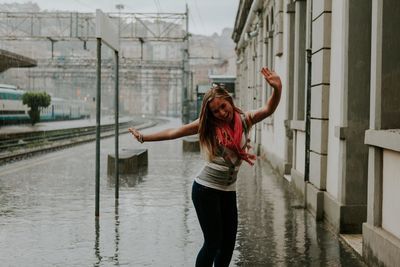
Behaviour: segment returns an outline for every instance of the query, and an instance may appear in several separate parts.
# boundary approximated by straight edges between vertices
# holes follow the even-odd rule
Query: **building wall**
[[[332,1],[332,15],[331,50],[331,57],[330,84],[328,108],[329,108],[329,122],[328,136],[330,137],[334,136],[335,130],[335,126],[339,125],[343,125],[343,117],[344,117],[342,104],[343,94],[341,90],[343,87],[343,83],[342,79],[344,70],[345,60],[344,56],[345,52],[345,48],[342,44],[344,36],[344,11],[344,1]],[[339,199],[339,182],[342,178],[343,166],[340,165],[340,159],[343,155],[344,146],[343,141],[338,138],[328,138],[328,152],[329,150],[327,169],[327,184],[326,189],[328,193],[332,195],[335,199]]]
[[[397,266],[400,261],[400,251],[398,198],[400,187],[399,181],[400,177],[400,119],[400,85],[400,53],[393,47],[399,47],[400,43],[399,25],[400,19],[398,15],[400,11],[400,2],[392,0],[372,1],[371,70],[370,124],[365,136],[365,143],[369,146],[368,179],[368,203],[367,222],[363,224],[363,256],[374,265],[387,266]]]
[[[252,16],[253,21],[251,23],[252,27],[247,29],[238,49],[238,67],[237,72],[238,78],[237,82],[239,105],[245,110],[251,110],[261,107],[267,100],[272,90],[265,82],[260,72],[262,66],[267,66],[272,69],[281,74],[282,83],[284,88],[291,88],[292,80],[288,62],[293,59],[293,54],[282,53],[285,50],[293,49],[294,16],[292,16],[292,26],[285,23],[290,17],[284,1],[254,1],[253,5],[259,5],[254,9],[262,10],[262,12]],[[273,115],[255,127],[253,134],[253,139],[262,157],[265,157],[272,161],[281,174],[288,174],[292,165],[293,155],[293,135],[289,128],[289,122],[293,115],[292,105],[293,94],[292,90],[283,90],[282,95],[282,101]],[[292,35],[286,35],[285,32],[292,32]],[[253,10],[248,14],[252,15]]]
[[[259,70],[263,65],[272,68],[281,76],[283,88],[280,104],[274,114],[257,125],[253,132],[253,139],[263,158],[271,162],[281,175],[288,178],[305,199],[306,207],[319,220],[326,220],[337,233],[363,233],[363,256],[371,266],[396,266],[400,260],[400,216],[399,204],[400,178],[400,86],[400,51],[400,33],[399,22],[400,2],[395,0],[370,1],[360,0],[337,1],[325,0],[253,0],[250,12],[238,12],[238,16],[246,14],[247,21],[242,28],[235,28],[234,39],[237,45],[237,75],[238,101],[245,110],[263,106],[272,89],[260,78]],[[310,87],[310,130],[306,121],[307,87]],[[309,166],[306,157],[307,133],[310,137]],[[306,59],[306,48],[311,50],[311,72]]]

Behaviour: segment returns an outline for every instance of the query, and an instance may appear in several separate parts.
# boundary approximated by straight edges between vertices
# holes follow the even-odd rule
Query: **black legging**
[[[192,189],[192,198],[204,237],[204,243],[198,254],[196,261],[196,267],[211,267],[213,263],[215,267],[229,266],[234,248],[235,244],[238,221],[236,199],[236,192],[232,191],[223,191],[210,188],[194,182]]]

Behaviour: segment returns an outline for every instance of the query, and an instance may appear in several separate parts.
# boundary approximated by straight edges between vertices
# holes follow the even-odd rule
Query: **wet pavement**
[[[191,200],[190,193],[194,175],[201,169],[203,162],[199,153],[182,152],[182,140],[139,144],[126,134],[120,136],[120,148],[148,148],[149,166],[133,176],[121,177],[119,203],[114,202],[114,180],[107,176],[107,155],[114,152],[114,138],[101,140],[101,192],[100,217],[97,221],[94,216],[95,168],[94,160],[95,150],[94,142],[35,157],[0,167],[0,266],[193,266],[197,252],[202,244],[202,235]],[[254,168],[244,164],[239,174],[238,191],[239,225],[237,241],[231,266],[364,266],[356,255],[322,224],[317,224],[309,213],[298,207],[299,203],[285,180],[276,176],[267,163],[258,161]],[[145,131],[151,131],[178,125],[178,119]]]

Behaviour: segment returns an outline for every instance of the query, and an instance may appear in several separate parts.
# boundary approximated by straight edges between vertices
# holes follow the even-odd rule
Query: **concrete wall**
[[[284,164],[285,160],[286,133],[284,122],[288,115],[287,112],[287,102],[285,101],[288,97],[288,90],[282,90],[282,100],[273,115],[274,127],[262,132],[262,145],[268,153],[273,153],[276,157],[275,161],[281,166]],[[283,33],[287,17],[283,15],[284,13],[282,1],[275,1],[273,12],[275,14],[269,14],[274,16],[274,59],[273,69],[278,73],[287,73],[286,57],[287,53],[282,54],[284,50],[286,51],[286,42],[283,41],[284,35],[286,39],[286,34]],[[288,83],[287,76],[282,77],[282,82],[283,88],[288,88]],[[283,175],[284,171],[282,167],[277,167]],[[266,5],[267,9],[271,10],[269,5],[273,4],[271,0],[268,6]]]
[[[291,178],[296,189],[304,195],[305,191],[305,184],[304,179],[306,155],[305,154],[305,140],[306,142],[305,127],[306,99],[307,75],[306,48],[309,35],[308,32],[311,32],[307,22],[311,20],[310,13],[310,4],[305,1],[295,1],[295,32],[294,47],[293,86],[293,117],[290,125],[293,132],[293,165],[291,171]]]
[[[400,203],[400,196],[399,192],[400,186],[400,153],[390,150],[383,150],[383,174],[382,197],[382,228],[387,231],[391,233],[395,236],[400,239],[400,229],[399,225],[400,219],[400,205],[392,205],[395,203]]]
[[[330,120],[328,133],[329,137],[335,136],[335,127],[339,125],[343,125],[343,92],[342,90],[344,82],[342,79],[344,71],[345,60],[344,56],[345,52],[345,48],[342,44],[344,37],[344,13],[342,12],[344,9],[344,1],[333,1],[332,6],[332,12],[334,15],[332,16],[331,57],[331,89],[329,92],[329,118]],[[329,138],[328,143],[328,149],[329,153],[327,171],[327,184],[326,191],[336,199],[339,199],[339,183],[342,179],[343,167],[339,164],[340,160],[343,156],[344,150],[344,141],[337,138]]]
[[[285,101],[290,99],[290,80],[287,62],[291,55],[282,51],[287,51],[290,44],[286,32],[290,31],[287,25],[288,16],[286,7],[282,1],[254,1],[254,4],[260,3],[258,9],[262,8],[264,12],[260,14],[249,16],[250,22],[248,27],[245,31],[244,44],[240,47],[238,55],[241,62],[237,65],[238,69],[237,73],[242,73],[238,81],[237,85],[240,89],[238,96],[240,107],[244,110],[252,110],[260,107],[265,104],[272,91],[262,77],[260,71],[262,66],[267,66],[281,75],[283,87],[282,98],[280,105],[272,116],[254,127],[252,135],[252,139],[260,153],[262,157],[268,158],[282,175],[290,171],[292,156],[291,134],[287,134],[288,125],[287,121],[291,118],[292,112],[292,108],[291,101]]]
[[[400,260],[400,208],[394,203],[400,203],[400,118],[400,16],[400,2],[396,0],[368,1],[362,0],[335,1],[329,0],[298,0],[294,1],[272,0],[254,0],[253,3],[259,3],[258,13],[248,25],[254,25],[245,31],[250,32],[262,21],[262,36],[250,38],[238,52],[239,59],[244,58],[244,62],[238,64],[238,74],[243,94],[239,97],[244,107],[255,108],[263,104],[272,90],[259,77],[258,68],[265,65],[273,68],[282,77],[283,91],[280,104],[275,113],[257,126],[253,134],[262,154],[282,175],[290,173],[293,186],[303,195],[307,209],[319,220],[325,219],[337,233],[363,233],[363,254],[368,264],[380,266],[396,266]],[[306,177],[306,100],[307,72],[306,51],[308,47],[312,49],[310,133],[310,152],[309,181]],[[255,44],[251,39],[257,40]]]
[[[335,228],[339,232],[361,233],[362,223],[366,220],[367,174],[368,150],[360,137],[368,127],[369,119],[370,56],[371,28],[371,3],[358,0],[336,1],[332,3],[332,33],[334,38],[332,38],[331,86],[330,90],[329,121],[328,161],[327,188],[324,200],[324,216]]]
[[[383,1],[373,1],[372,6],[371,79],[370,118],[369,130],[365,133],[365,142],[369,147],[368,178],[368,202],[367,222],[363,224],[363,255],[372,265],[381,266],[397,266],[400,261],[400,235],[398,198],[400,187],[399,181],[400,147],[400,97],[400,53],[393,48],[400,46],[400,30],[398,26],[400,22],[400,2],[393,0],[385,0]]]

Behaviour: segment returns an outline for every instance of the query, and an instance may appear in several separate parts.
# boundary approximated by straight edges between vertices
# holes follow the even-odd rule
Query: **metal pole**
[[[96,170],[95,171],[96,175],[95,190],[95,216],[99,218],[100,194],[100,136],[101,102],[101,38],[97,38],[97,85],[96,108],[96,153],[95,166]]]
[[[183,123],[186,123],[185,124],[189,122],[189,107],[188,105],[189,99],[188,100],[189,83],[189,35],[190,37],[189,30],[189,11],[187,3],[186,6],[186,33],[184,50],[183,59],[183,99],[182,103],[183,107]]]
[[[181,111],[182,121],[185,125],[185,91],[185,61],[184,57],[185,57],[184,53],[185,53],[183,48],[183,52],[182,69],[182,75],[181,98]]]
[[[305,156],[305,168],[304,179],[306,182],[309,181],[310,158],[310,120],[311,98],[311,49],[307,49],[306,51],[307,59],[307,77],[306,98],[306,125]]]
[[[115,198],[119,200],[119,58],[118,51],[115,51]]]

